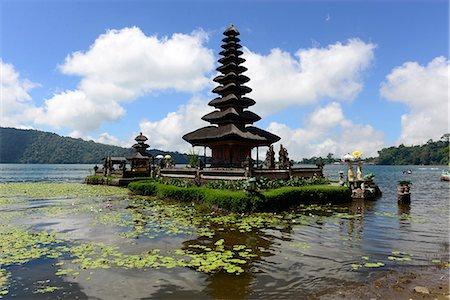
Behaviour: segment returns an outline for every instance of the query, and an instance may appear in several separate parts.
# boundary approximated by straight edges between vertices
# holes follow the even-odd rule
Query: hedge
[[[351,201],[351,194],[349,188],[324,185],[319,185],[296,187],[284,187],[267,191],[261,193],[251,194],[241,191],[217,190],[204,187],[190,187],[184,188],[162,184],[151,181],[137,181],[129,184],[128,187],[133,193],[141,195],[156,196],[160,198],[166,198],[184,202],[192,202],[203,203],[212,206],[216,206],[234,212],[245,212],[270,210],[270,211],[286,209],[301,203],[342,203]]]
[[[350,202],[351,200],[351,192],[348,187],[325,185],[311,185],[313,186],[291,187],[284,187],[263,192],[265,199],[265,209],[272,210],[276,210],[288,208],[300,203],[312,203],[329,204],[327,203],[336,204]]]

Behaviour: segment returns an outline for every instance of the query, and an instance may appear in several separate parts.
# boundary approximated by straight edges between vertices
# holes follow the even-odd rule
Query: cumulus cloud
[[[280,143],[288,149],[291,158],[297,160],[305,157],[320,156],[325,156],[329,153],[333,153],[335,157],[339,157],[346,153],[356,150],[363,152],[364,156],[368,157],[377,155],[377,151],[385,146],[384,135],[382,132],[375,130],[372,126],[365,124],[359,124],[345,118],[341,105],[336,101],[324,107],[319,108],[307,117],[304,128],[291,128],[282,123],[272,122],[267,129],[281,137],[281,141],[276,144],[274,148],[278,149]]]
[[[371,43],[366,43],[358,39],[350,39],[344,44],[339,42],[323,48],[299,49],[294,56],[289,53],[277,48],[272,50],[268,55],[260,55],[244,47],[245,66],[249,69],[246,74],[252,80],[247,84],[254,90],[248,95],[256,100],[255,111],[263,115],[294,105],[301,105],[314,103],[324,97],[328,97],[335,100],[350,101],[354,99],[363,88],[362,79],[363,72],[370,66],[374,56],[375,45]]]
[[[0,85],[1,96],[0,97],[1,101],[0,106],[0,126],[7,127],[12,127],[29,128],[30,126],[25,125],[33,119],[36,108],[29,93],[31,90],[39,85],[28,80],[20,78],[20,74],[15,69],[13,65],[6,63],[0,58],[0,68],[1,72]]]
[[[140,123],[140,128],[144,135],[148,137],[152,148],[166,149],[175,150],[183,152],[188,152],[191,147],[187,142],[182,139],[182,136],[187,133],[199,128],[210,125],[209,123],[201,120],[201,117],[212,111],[212,107],[208,106],[206,100],[198,96],[194,96],[189,102],[188,104],[180,106],[176,112],[170,112],[162,119],[158,121],[144,120]]]
[[[367,69],[373,59],[374,44],[367,44],[357,39],[353,39],[344,44],[336,43],[325,48],[299,49],[294,56],[279,49],[273,49],[267,57],[256,53],[244,48],[245,66],[249,69],[246,73],[251,79],[248,85],[252,87],[254,91],[249,95],[258,103],[250,109],[262,115],[266,115],[293,105],[303,105],[317,102],[322,97],[330,97],[337,100],[350,101],[359,93],[362,88],[361,78],[363,71]],[[280,123],[272,123],[268,129],[280,135],[283,143],[291,145],[295,153],[306,155],[341,151],[337,144],[338,138],[327,138],[336,126],[340,126],[342,132],[352,130],[346,127],[356,126],[368,133],[375,132],[372,128],[350,123],[344,118],[342,110],[338,103],[333,104],[317,111],[308,120],[310,127],[303,129],[290,129]],[[213,110],[208,108],[205,101],[194,99],[189,104],[182,106],[175,112],[168,113],[166,117],[158,121],[152,121],[146,120],[141,123],[141,130],[149,137],[153,147],[183,151],[189,150],[189,145],[180,138],[183,134],[206,125],[200,118],[205,114]],[[296,142],[297,135],[306,142]]]
[[[122,146],[122,144],[120,140],[116,137],[106,132],[102,132],[96,140],[97,142],[105,144],[114,145],[118,146],[118,145]],[[129,147],[133,144],[129,144],[124,147]]]
[[[443,57],[436,57],[424,67],[416,62],[408,62],[400,66],[393,69],[390,74],[386,76],[386,80],[381,84],[380,93],[383,97],[389,100],[403,103],[408,107],[409,112],[401,116],[402,131],[398,143],[409,144],[422,144],[431,138],[438,139],[449,130],[449,60]]]
[[[60,128],[64,127],[72,130],[71,136],[90,138],[89,133],[99,128],[103,123],[120,120],[126,112],[123,105],[145,94],[169,90],[196,94],[188,103],[169,113],[161,120],[141,120],[140,130],[149,137],[151,147],[186,152],[191,146],[181,138],[183,134],[209,124],[200,119],[213,108],[207,106],[203,90],[212,84],[208,76],[214,67],[214,57],[212,51],[204,46],[207,36],[204,31],[196,31],[190,34],[175,34],[170,37],[147,36],[136,27],[109,31],[98,37],[87,51],[71,53],[59,68],[63,74],[82,77],[76,89],[63,91],[46,100],[41,108],[33,108],[33,122]],[[293,105],[316,104],[322,98],[330,98],[336,101],[352,101],[362,89],[362,76],[372,62],[375,45],[352,39],[344,43],[336,43],[323,48],[300,49],[293,55],[280,49],[274,49],[266,56],[244,49],[245,66],[250,70],[246,73],[251,79],[249,85],[254,89],[250,96],[258,103],[251,109],[264,116]],[[340,105],[336,102],[316,110],[306,121],[304,129],[292,129],[281,123],[273,122],[268,129],[282,137],[282,143],[288,147],[292,157],[297,159],[313,155],[325,155],[329,153],[344,153],[356,149],[370,153],[371,149],[378,149],[383,138],[381,134],[368,125],[355,124],[346,119]],[[120,140],[105,132],[94,139],[102,143],[125,145]],[[24,80],[21,86],[26,95],[22,94],[22,101],[31,101],[27,91],[33,87],[26,85]],[[347,141],[352,149],[341,149]],[[365,148],[364,142],[370,143]],[[131,145],[129,140],[125,146]]]
[[[50,125],[57,128],[66,127],[84,133],[97,129],[105,122],[119,120],[126,113],[122,106],[124,102],[131,101],[142,95],[156,91],[171,90],[192,93],[201,90],[211,83],[207,75],[214,67],[214,59],[212,51],[203,45],[207,39],[207,33],[199,30],[189,34],[176,33],[169,37],[146,36],[138,27],[111,30],[99,36],[87,52],[76,52],[68,56],[63,64],[59,67],[62,73],[69,75],[76,75],[82,78],[77,89],[62,92],[45,101],[36,123]]]

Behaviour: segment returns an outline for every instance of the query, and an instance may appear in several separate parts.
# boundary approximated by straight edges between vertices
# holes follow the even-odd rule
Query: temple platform
[[[190,168],[174,168],[172,169],[161,169],[159,173],[160,177],[176,178],[193,179],[191,180],[197,179],[209,181],[212,180],[243,180],[252,177],[264,177],[270,179],[282,179],[286,180],[295,177],[302,178],[319,177],[323,176],[321,168],[300,168],[278,169],[250,169],[252,170],[241,168],[206,168],[202,169]]]

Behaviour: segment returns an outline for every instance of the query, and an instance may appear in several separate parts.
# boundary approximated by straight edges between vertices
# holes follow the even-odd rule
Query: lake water
[[[93,164],[0,164],[0,183],[25,182],[83,182],[85,177],[89,175],[93,175]]]
[[[444,166],[364,166],[363,173],[375,173],[375,180],[384,194],[378,201],[358,201],[345,205],[303,205],[292,211],[281,214],[260,214],[219,217],[186,204],[179,206],[127,195],[125,189],[87,186],[79,184],[85,176],[90,174],[93,165],[25,165],[1,164],[0,169],[0,182],[10,184],[0,185],[0,247],[19,247],[13,251],[30,258],[23,262],[12,254],[0,254],[0,275],[8,277],[7,284],[0,283],[0,293],[5,288],[4,299],[266,299],[312,299],[326,291],[367,282],[379,272],[396,269],[445,263],[449,261],[449,183],[438,180]],[[398,206],[396,198],[396,184],[398,180],[412,180],[412,204]],[[233,266],[218,272],[205,266],[230,263],[228,255],[244,260],[230,262],[241,267],[242,273]],[[335,179],[345,166],[326,166],[324,170],[326,176]],[[43,242],[35,237],[42,232],[56,235],[57,240]],[[11,238],[15,235],[28,242],[20,245]],[[156,256],[151,251],[159,252],[158,263],[151,262]],[[182,258],[191,260],[190,265],[181,263]],[[404,169],[411,169],[413,174],[402,174]],[[206,255],[214,251],[213,259]],[[192,249],[194,256],[187,255]],[[198,264],[191,263],[197,258]]]

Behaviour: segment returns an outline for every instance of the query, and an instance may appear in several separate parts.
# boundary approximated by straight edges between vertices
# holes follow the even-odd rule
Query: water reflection
[[[268,234],[264,234],[260,229],[254,229],[249,232],[241,232],[238,230],[221,230],[216,233],[213,239],[201,237],[183,242],[183,250],[191,250],[193,246],[201,245],[210,248],[214,249],[214,241],[223,239],[227,250],[234,249],[234,245],[245,245],[254,255],[251,260],[241,267],[245,270],[241,275],[229,274],[226,272],[221,272],[210,275],[205,282],[206,286],[205,291],[212,299],[241,299],[246,298],[251,295],[251,285],[256,275],[252,270],[254,266],[252,262],[274,255],[270,250],[277,239],[277,237]],[[289,229],[283,227],[279,232],[289,232]],[[235,251],[233,256],[238,257],[240,256],[235,254],[239,251]],[[202,250],[197,251],[202,253]],[[222,227],[216,228],[216,230]]]
[[[398,203],[398,211],[400,228],[405,229],[407,229],[405,227],[410,225],[411,221],[410,213],[411,211],[411,205],[408,203]]]
[[[14,224],[30,224],[34,230],[43,230],[58,233],[72,243],[101,242],[119,247],[122,253],[137,254],[160,248],[162,254],[170,256],[177,250],[202,249],[190,247],[195,244],[214,248],[215,243],[223,239],[223,248],[229,250],[236,245],[245,245],[254,255],[243,266],[244,272],[239,275],[222,272],[204,273],[193,267],[157,268],[135,268],[127,269],[116,266],[106,269],[82,272],[77,276],[55,276],[55,269],[39,267],[56,261],[41,258],[26,266],[30,272],[12,273],[17,283],[14,291],[19,291],[21,284],[43,280],[40,272],[64,289],[52,296],[63,296],[63,291],[92,299],[105,299],[123,297],[134,299],[168,299],[193,298],[197,299],[252,298],[264,299],[273,298],[307,298],[331,287],[342,286],[365,281],[378,270],[385,270],[414,265],[429,265],[432,259],[449,261],[449,205],[448,200],[449,184],[439,181],[439,170],[413,168],[413,173],[408,175],[413,184],[411,205],[398,205],[396,198],[396,182],[407,175],[401,174],[401,168],[392,167],[367,166],[365,170],[376,175],[375,180],[383,191],[383,197],[376,201],[358,200],[346,205],[301,205],[297,209],[281,214],[260,214],[222,218],[195,209],[189,203],[178,206],[168,203],[161,205],[152,199],[103,197],[91,198],[36,200],[33,206],[25,202],[0,204],[0,223],[8,223],[7,215],[13,216]],[[394,250],[412,254],[411,261],[393,261],[388,259]],[[364,264],[378,262],[385,264],[383,268],[366,268]],[[75,270],[80,266],[68,260],[67,265]],[[328,172],[338,175],[338,166]],[[361,265],[356,271],[352,265]],[[106,206],[107,201],[111,202],[111,207]]]

